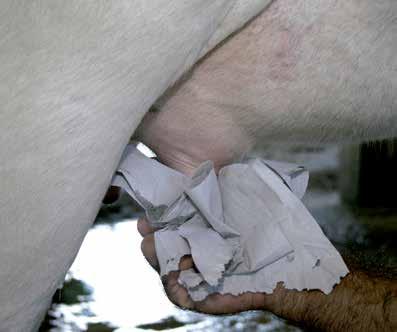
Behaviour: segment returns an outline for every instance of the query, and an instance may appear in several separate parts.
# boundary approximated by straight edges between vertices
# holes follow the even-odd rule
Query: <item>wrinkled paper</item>
[[[155,229],[155,245],[162,276],[178,269],[180,259],[186,255],[191,255],[197,269],[181,271],[178,282],[185,287],[193,300],[199,301],[214,293],[237,295],[246,292],[259,292],[272,293],[278,283],[282,281],[286,289],[305,290],[318,289],[328,294],[344,275],[349,272],[341,256],[326,237],[317,223],[300,200],[306,191],[309,175],[304,168],[293,164],[257,159],[252,159],[222,168],[217,177],[211,161],[204,162],[191,178],[143,155],[134,145],[128,145],[112,184],[122,188],[145,210],[147,220]]]

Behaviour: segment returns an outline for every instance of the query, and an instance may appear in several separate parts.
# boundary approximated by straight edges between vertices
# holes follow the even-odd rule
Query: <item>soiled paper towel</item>
[[[246,292],[259,292],[272,293],[278,282],[283,282],[286,289],[318,289],[328,294],[348,271],[343,259],[325,236],[319,226],[300,200],[306,190],[309,174],[304,168],[296,165],[258,159],[254,159],[222,168],[217,177],[211,162],[204,162],[191,178],[169,168],[153,159],[148,158],[130,144],[126,149],[112,184],[125,189],[145,210],[148,221],[155,229],[155,245],[162,276],[178,269],[180,258],[190,254],[197,268],[180,272],[179,283],[186,287],[193,300],[199,301],[214,293],[237,295]]]

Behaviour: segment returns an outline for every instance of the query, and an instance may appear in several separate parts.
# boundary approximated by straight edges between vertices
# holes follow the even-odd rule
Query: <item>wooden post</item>
[[[353,146],[347,146],[342,148],[341,155],[340,187],[343,200],[351,204],[363,207],[372,208],[376,207],[387,208],[397,208],[397,139],[382,141]]]

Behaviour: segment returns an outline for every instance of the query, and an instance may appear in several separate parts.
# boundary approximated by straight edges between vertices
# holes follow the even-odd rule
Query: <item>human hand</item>
[[[233,314],[250,310],[267,310],[300,326],[321,331],[394,331],[397,324],[394,313],[397,306],[397,283],[393,280],[370,276],[366,273],[361,271],[353,271],[340,282],[328,296],[320,291],[306,291],[286,290],[280,282],[272,294],[246,292],[240,296],[213,294],[199,302],[192,301],[186,289],[178,283],[179,272],[185,269],[195,268],[191,256],[183,256],[179,264],[179,270],[170,273],[162,279],[166,293],[171,302],[179,307],[207,314]],[[146,259],[157,272],[159,267],[156,255],[154,237],[154,230],[144,218],[138,220],[138,231],[143,237],[141,248]]]
[[[179,273],[184,270],[195,268],[194,263],[190,255],[182,257],[179,264],[179,270],[171,272],[162,278],[165,291],[170,301],[179,307],[204,313],[211,314],[227,314],[250,310],[264,309],[265,296],[261,293],[246,293],[239,296],[214,294],[207,297],[204,301],[198,302],[192,301],[186,289],[178,283]],[[159,265],[156,254],[155,245],[154,230],[144,218],[139,219],[137,227],[139,232],[143,237],[141,245],[142,252],[149,264],[159,273]]]

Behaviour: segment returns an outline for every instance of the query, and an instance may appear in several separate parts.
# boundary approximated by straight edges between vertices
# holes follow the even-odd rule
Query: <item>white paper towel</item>
[[[246,292],[259,292],[272,293],[278,282],[283,282],[286,289],[318,289],[328,294],[348,271],[343,259],[325,236],[319,226],[300,200],[306,191],[309,174],[302,166],[259,159],[252,159],[245,162],[224,167],[217,177],[210,161],[203,163],[190,178],[143,155],[132,144],[126,149],[112,185],[124,188],[145,210],[149,223],[158,230],[155,234],[155,245],[162,276],[178,269],[179,260],[186,255],[191,255],[198,272],[191,269],[180,273],[179,282],[186,287],[193,300],[197,301],[205,299],[209,294],[216,293],[237,295]]]

